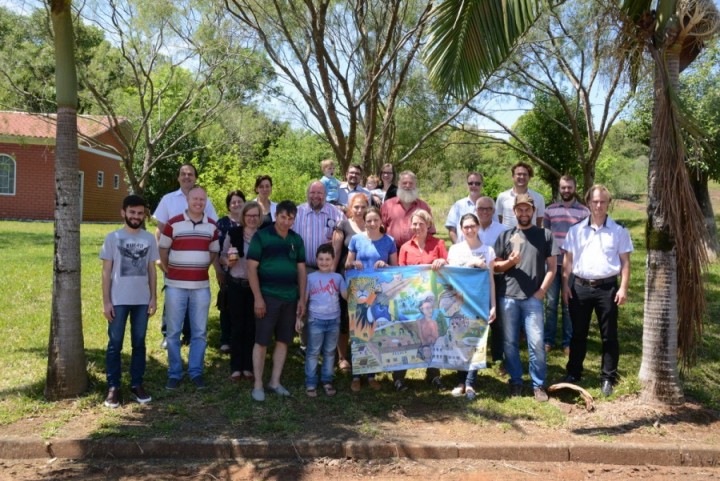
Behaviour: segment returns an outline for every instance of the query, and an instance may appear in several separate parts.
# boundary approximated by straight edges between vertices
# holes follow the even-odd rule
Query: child
[[[131,391],[135,400],[142,404],[150,402],[152,397],[143,389],[143,379],[146,363],[146,348],[145,341],[148,319],[156,310],[156,277],[155,262],[160,258],[155,236],[142,229],[146,211],[146,201],[137,195],[130,195],[124,198],[121,213],[126,225],[122,228],[112,232],[106,236],[99,258],[103,260],[102,277],[103,312],[108,322],[108,343],[106,355],[106,367],[108,392],[104,405],[110,408],[116,408],[120,405],[121,355],[127,319],[130,315],[132,352],[130,365]]]
[[[319,246],[316,254],[317,264],[319,270],[308,275],[306,291],[309,304],[307,348],[305,360],[306,392],[308,397],[317,397],[318,371],[318,357],[322,349],[323,360],[320,380],[327,396],[333,396],[337,393],[333,386],[334,362],[340,327],[340,295],[347,300],[346,282],[343,277],[333,271],[334,257],[334,250],[330,242]],[[304,323],[299,318],[296,322],[296,331],[301,332]]]
[[[372,204],[376,206],[380,206],[384,199],[385,193],[382,189],[378,187],[380,180],[378,176],[374,175],[369,175],[367,178],[365,188],[370,191],[372,196],[373,200]]]
[[[341,182],[335,178],[335,164],[333,159],[326,159],[321,162],[321,169],[323,173],[323,176],[320,180],[325,187],[326,193],[326,202],[336,205],[338,204],[338,190]]]

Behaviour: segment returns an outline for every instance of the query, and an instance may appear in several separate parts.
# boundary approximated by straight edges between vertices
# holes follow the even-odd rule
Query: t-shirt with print
[[[99,257],[103,260],[113,261],[111,276],[110,295],[112,305],[149,305],[151,295],[148,280],[148,268],[155,269],[154,264],[159,258],[159,252],[155,237],[147,231],[142,230],[132,233],[123,228],[112,232],[106,236]]]
[[[326,273],[317,271],[308,275],[306,289],[309,301],[308,309],[310,318],[326,320],[335,319],[339,321],[341,313],[339,300],[341,292],[346,290],[346,280],[339,274],[334,272]]]
[[[389,264],[389,256],[397,252],[397,247],[393,238],[386,234],[377,240],[372,240],[365,234],[359,234],[352,237],[348,250],[355,253],[355,259],[361,262],[365,270],[373,270],[376,262],[380,260]]]

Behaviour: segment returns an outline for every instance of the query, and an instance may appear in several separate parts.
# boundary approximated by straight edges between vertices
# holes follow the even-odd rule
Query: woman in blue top
[[[383,232],[380,211],[375,207],[369,207],[365,214],[365,232],[353,236],[348,247],[349,250],[345,265],[346,271],[352,269],[377,269],[389,266],[398,266],[397,248],[393,238]],[[381,386],[372,373],[368,378],[368,385],[375,390],[379,390]],[[361,385],[360,376],[354,376],[351,385],[351,391],[359,392]]]

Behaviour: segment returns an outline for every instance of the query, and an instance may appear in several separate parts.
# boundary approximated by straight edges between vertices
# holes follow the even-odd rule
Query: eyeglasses
[[[477,224],[473,224],[471,225],[463,225],[462,228],[464,230],[471,230],[479,228]]]
[[[493,210],[493,207],[477,207],[477,211],[489,211]]]
[[[467,182],[468,186],[482,186],[483,184],[482,182],[470,181]]]
[[[261,216],[258,214],[245,214],[244,218],[245,217],[252,218],[258,218]]]

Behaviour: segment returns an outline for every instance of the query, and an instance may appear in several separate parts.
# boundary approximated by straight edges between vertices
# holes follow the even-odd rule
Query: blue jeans
[[[165,308],[167,312],[167,327],[168,377],[172,379],[181,379],[183,375],[183,367],[180,349],[180,337],[186,310],[189,317],[191,332],[188,361],[188,374],[192,378],[202,375],[204,366],[204,356],[207,344],[206,336],[208,313],[211,297],[209,288],[188,289],[167,286],[165,290]]]
[[[465,385],[466,388],[469,387],[475,388],[474,387],[477,376],[478,370],[472,370],[468,371],[457,371],[457,380],[456,385]]]
[[[307,348],[305,362],[305,384],[307,388],[313,388],[317,387],[318,381],[318,358],[321,351],[323,358],[320,380],[322,384],[333,383],[335,351],[340,331],[340,318],[325,320],[308,317],[308,327]]]
[[[563,303],[561,294],[562,286],[562,266],[559,265],[553,281],[547,292],[546,297],[545,339],[544,343],[554,348],[555,344],[557,330],[558,312],[558,302],[561,306],[562,316],[562,348],[569,348],[572,335],[572,323],[570,319],[569,306]]]
[[[146,364],[146,346],[145,342],[148,320],[148,305],[113,305],[115,315],[114,320],[108,323],[108,344],[106,354],[106,370],[108,387],[121,387],[121,355],[127,319],[130,315],[131,329],[131,344],[132,350],[130,367],[131,387],[142,385]]]
[[[503,310],[504,344],[505,366],[510,378],[510,384],[522,384],[522,367],[520,359],[519,346],[520,328],[524,327],[528,344],[529,358],[529,372],[534,388],[543,387],[546,376],[546,356],[544,348],[543,323],[543,302],[532,296],[523,300],[506,297],[501,297],[501,306]]]

